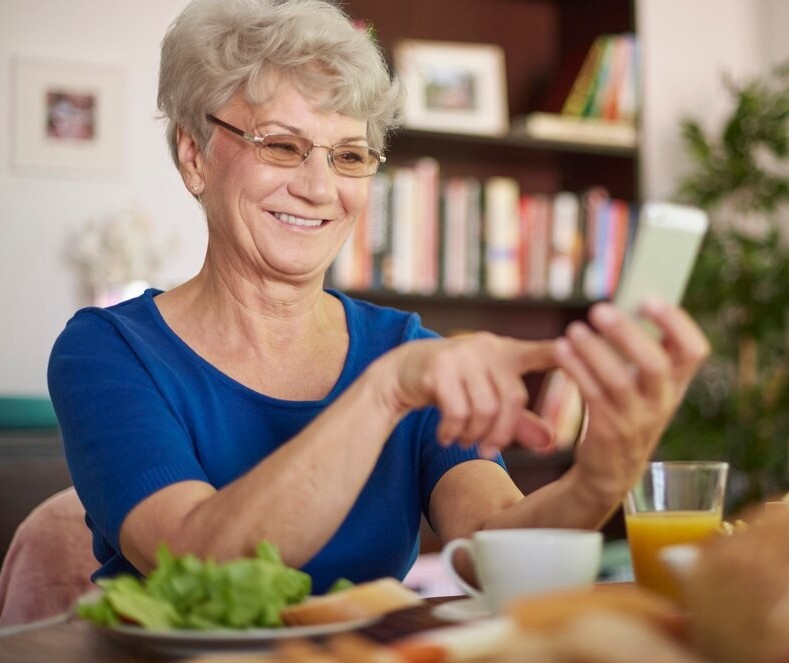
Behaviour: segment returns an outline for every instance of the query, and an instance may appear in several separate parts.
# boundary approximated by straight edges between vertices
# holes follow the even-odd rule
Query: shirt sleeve
[[[131,509],[148,496],[168,485],[185,480],[207,481],[185,427],[163,396],[133,340],[98,309],[88,309],[76,315],[58,338],[51,353],[48,370],[48,386],[58,419],[72,480],[95,528],[118,551],[120,526]]]

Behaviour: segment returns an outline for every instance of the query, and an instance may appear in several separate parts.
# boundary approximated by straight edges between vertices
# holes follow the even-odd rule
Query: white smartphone
[[[615,305],[636,316],[639,307],[646,298],[657,297],[671,304],[679,304],[683,296],[704,236],[708,227],[708,217],[704,211],[698,208],[668,203],[649,202],[642,206],[632,249],[627,257],[614,299]]]
[[[696,208],[666,203],[646,203],[642,206],[633,244],[625,263],[613,303],[637,317],[639,305],[647,298],[653,296],[673,304],[679,304],[683,296],[704,236],[708,227],[708,217],[704,211]],[[552,425],[557,432],[557,442],[562,447],[570,447],[581,437],[585,411],[576,384],[555,368],[545,376],[535,408],[536,412]],[[641,319],[642,326],[655,337],[659,337],[660,331],[648,321]]]

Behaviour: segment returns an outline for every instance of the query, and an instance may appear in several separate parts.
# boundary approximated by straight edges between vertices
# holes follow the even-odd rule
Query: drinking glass
[[[720,530],[728,469],[728,463],[715,461],[650,462],[645,474],[627,494],[624,504],[626,529],[636,584],[677,600],[681,599],[680,590],[672,573],[660,560],[659,551],[668,545],[698,543]]]

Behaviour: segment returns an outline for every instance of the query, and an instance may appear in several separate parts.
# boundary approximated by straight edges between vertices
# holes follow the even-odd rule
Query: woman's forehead
[[[318,123],[336,126],[351,136],[366,136],[367,121],[348,116],[329,108],[328,95],[325,91],[308,92],[287,77],[279,76],[260,82],[257,93],[251,98],[243,88],[237,92],[223,109],[246,121],[251,127],[273,120],[297,128],[304,122],[311,124]]]

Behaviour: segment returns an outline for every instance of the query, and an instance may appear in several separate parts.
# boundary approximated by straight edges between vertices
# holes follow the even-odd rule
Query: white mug
[[[517,597],[560,589],[593,584],[599,572],[602,550],[602,534],[598,531],[551,528],[485,530],[474,533],[471,539],[456,539],[448,543],[442,551],[442,559],[449,574],[468,595],[484,600],[490,610],[497,612],[509,601]],[[471,586],[457,573],[453,561],[453,554],[460,549],[466,550],[471,557],[482,592]]]

